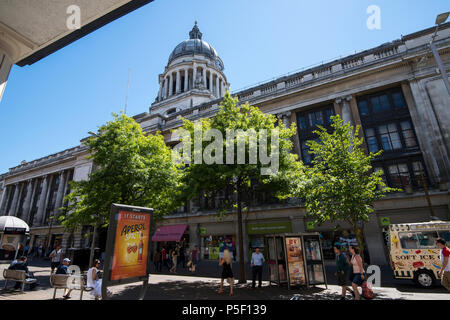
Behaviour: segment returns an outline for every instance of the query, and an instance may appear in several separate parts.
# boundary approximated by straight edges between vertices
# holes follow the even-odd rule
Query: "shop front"
[[[159,250],[165,248],[168,253],[177,246],[181,247],[185,249],[189,246],[189,241],[188,224],[180,224],[178,225],[170,225],[158,227],[155,231],[152,237],[152,242],[155,243],[155,248]]]
[[[263,252],[264,256],[267,257],[267,249],[265,246],[265,235],[272,234],[283,234],[292,232],[292,227],[291,222],[273,222],[269,223],[251,223],[247,224],[247,231],[249,247],[249,259],[256,248],[260,248],[260,251]]]
[[[233,235],[211,235],[207,236],[204,236],[202,240],[203,245],[202,246],[203,259],[210,260],[218,260],[222,256],[225,249],[228,249],[232,255],[234,260],[236,260],[236,237]]]

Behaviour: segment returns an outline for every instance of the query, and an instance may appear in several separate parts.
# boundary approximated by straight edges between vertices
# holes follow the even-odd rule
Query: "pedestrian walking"
[[[179,249],[179,262],[182,266],[183,268],[187,268],[186,267],[185,250],[183,246],[182,245]]]
[[[262,288],[262,277],[263,263],[265,262],[263,254],[259,251],[259,248],[256,248],[254,253],[253,251],[251,259],[252,277],[252,289],[255,289],[256,279],[258,276],[258,288]]]
[[[170,269],[170,268],[168,264],[168,257],[166,249],[163,247],[161,251],[161,254],[162,266],[165,266],[169,271]]]
[[[218,293],[221,294],[223,293],[223,283],[226,278],[230,286],[230,296],[234,296],[233,290],[234,278],[232,270],[232,257],[230,251],[227,249],[225,249],[223,254],[223,258],[220,258],[219,262],[219,266],[223,266],[222,270],[220,288]]]
[[[344,252],[342,252],[342,249],[338,244],[334,245],[334,252],[336,256],[336,265],[337,269],[335,275],[337,276],[338,280],[338,284],[342,289],[341,296],[340,300],[345,300],[346,292],[347,291],[349,291],[353,293],[353,291],[347,287],[347,281],[349,266],[346,256]]]
[[[441,268],[439,272],[438,271],[438,275],[441,279],[441,283],[449,292],[450,290],[450,263],[449,259],[450,253],[450,249],[446,246],[446,242],[444,238],[439,238],[436,240],[436,244],[441,251],[440,252]]]
[[[159,250],[157,249],[153,257],[153,261],[155,266],[155,270],[158,272],[161,272],[161,254]]]
[[[360,295],[358,289],[359,285],[360,287],[364,281],[365,277],[364,269],[363,265],[363,261],[359,253],[359,248],[358,248],[354,246],[350,246],[349,250],[352,255],[351,262],[353,273],[352,286],[355,297],[356,300],[360,300]]]
[[[177,253],[177,249],[173,249],[171,253],[172,263],[172,268],[170,270],[171,273],[178,273],[176,272],[177,266],[177,258],[178,254]]]
[[[49,257],[51,260],[51,273],[53,273],[56,268],[58,268],[62,261],[62,248],[60,244],[58,244],[55,248],[50,254]]]
[[[199,254],[197,245],[196,244],[192,250],[191,249],[190,256],[190,262],[188,263],[189,269],[191,272],[195,272],[198,264],[198,258]]]

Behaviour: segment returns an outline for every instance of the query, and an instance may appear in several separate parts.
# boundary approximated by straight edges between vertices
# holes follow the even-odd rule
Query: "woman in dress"
[[[225,249],[223,254],[223,258],[220,258],[219,265],[219,266],[223,266],[219,294],[223,293],[223,286],[224,278],[225,280],[226,278],[230,285],[230,296],[233,296],[233,285],[234,279],[232,269],[232,257],[228,249]]]
[[[97,300],[101,298],[102,279],[98,279],[98,268],[100,267],[100,263],[101,263],[99,259],[95,259],[93,262],[93,266],[88,270],[87,275],[87,285],[88,287],[92,287],[93,289],[91,292],[92,296],[93,294],[96,300]]]

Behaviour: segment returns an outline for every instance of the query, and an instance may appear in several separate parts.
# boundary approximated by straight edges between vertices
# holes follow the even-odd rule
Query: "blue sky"
[[[215,48],[224,62],[226,75],[233,91],[240,89],[307,66],[374,47],[413,32],[433,26],[436,15],[449,10],[448,0],[419,1],[415,0],[397,0],[393,1],[377,0],[318,0],[314,1],[296,0],[231,0],[223,1],[201,0],[156,0],[151,3],[119,19],[32,65],[24,67],[13,66],[0,107],[0,151],[0,173],[4,173],[24,160],[30,161],[78,145],[80,140],[87,136],[87,131],[96,131],[98,126],[111,119],[111,113],[120,111],[124,108],[129,68],[131,72],[127,114],[134,115],[147,111],[157,94],[158,89],[157,76],[163,71],[172,49],[186,38],[196,19],[205,40]],[[369,15],[365,12],[369,5],[378,5],[381,10],[381,30],[370,30],[365,26]]]

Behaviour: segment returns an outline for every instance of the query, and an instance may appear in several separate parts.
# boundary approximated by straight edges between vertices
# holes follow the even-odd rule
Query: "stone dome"
[[[184,56],[191,56],[195,54],[203,55],[215,61],[219,59],[223,67],[223,64],[215,49],[208,43],[202,39],[202,34],[199,29],[196,21],[193,29],[189,33],[190,38],[178,44],[172,52],[169,57],[168,65],[177,58]]]

